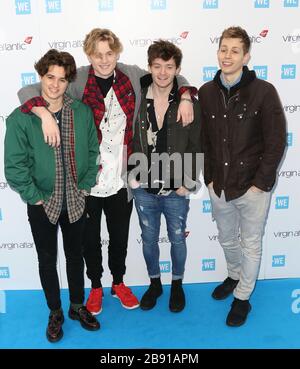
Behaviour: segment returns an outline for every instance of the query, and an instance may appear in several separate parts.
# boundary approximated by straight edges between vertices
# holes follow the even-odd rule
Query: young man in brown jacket
[[[277,168],[283,155],[286,143],[286,133],[284,113],[276,90],[272,84],[256,78],[255,72],[248,69],[246,65],[250,58],[250,40],[246,31],[239,27],[231,27],[223,31],[219,44],[218,57],[220,68],[213,80],[202,86],[199,91],[199,98],[202,114],[203,140],[205,167],[205,182],[208,187],[211,200],[213,217],[216,221],[219,233],[219,241],[224,251],[229,277],[213,291],[212,297],[218,300],[225,299],[233,292],[234,298],[226,323],[230,326],[240,326],[244,323],[251,308],[249,299],[254,289],[259,270],[262,251],[262,238],[270,201],[271,191],[275,182]]]

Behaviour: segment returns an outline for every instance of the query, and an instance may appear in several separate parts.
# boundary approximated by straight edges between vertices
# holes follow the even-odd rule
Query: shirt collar
[[[177,97],[177,90],[178,86],[174,79],[174,81],[172,89],[169,94],[168,101],[170,103],[174,101]],[[153,82],[148,88],[146,96],[146,99],[150,100],[154,100],[153,93]]]
[[[228,90],[229,90],[234,86],[240,82],[243,74],[243,71],[241,71],[241,72],[237,79],[233,82],[229,83],[229,82],[225,80],[223,73],[220,74],[220,79],[223,86]]]

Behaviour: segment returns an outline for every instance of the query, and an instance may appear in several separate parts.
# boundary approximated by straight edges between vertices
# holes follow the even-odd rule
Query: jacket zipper
[[[229,98],[228,101],[228,103],[226,103],[226,98],[223,90],[221,89],[220,91],[222,95],[225,109],[227,112],[230,101],[238,96],[238,93],[237,93]]]

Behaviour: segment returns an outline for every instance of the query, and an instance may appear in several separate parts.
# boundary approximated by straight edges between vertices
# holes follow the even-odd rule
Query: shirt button
[[[224,118],[228,117],[226,116],[228,115],[224,114]]]
[[[240,163],[240,165],[243,165],[244,164],[242,160]]]
[[[223,141],[226,142],[226,138],[224,138]]]
[[[227,166],[228,166],[228,162],[225,162],[224,165]]]
[[[215,115],[212,115],[213,120],[215,117]]]

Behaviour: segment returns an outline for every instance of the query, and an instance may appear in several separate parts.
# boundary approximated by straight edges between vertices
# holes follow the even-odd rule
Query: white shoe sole
[[[114,296],[112,297],[119,299],[120,302],[122,306],[126,309],[130,310],[138,308],[140,305],[140,304],[135,305],[130,307],[125,305],[122,303],[120,298],[115,294],[111,296]]]

